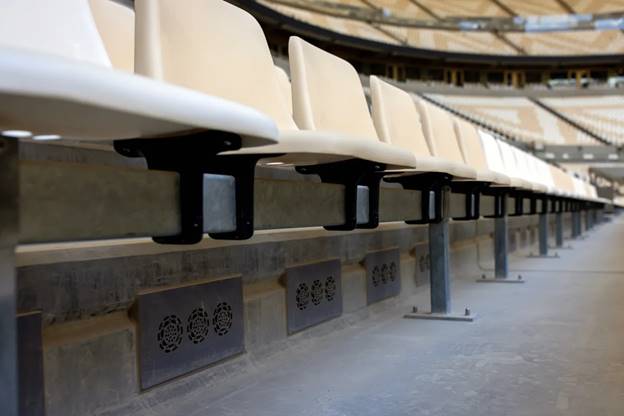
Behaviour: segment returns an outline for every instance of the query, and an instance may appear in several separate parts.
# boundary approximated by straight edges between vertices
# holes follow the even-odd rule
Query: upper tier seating
[[[546,33],[506,32],[503,36],[487,31],[460,31],[410,27],[387,23],[372,23],[363,18],[338,17],[331,14],[336,11],[329,9],[325,12],[319,9],[313,10],[280,3],[273,0],[260,0],[259,2],[285,15],[321,28],[350,36],[394,45],[399,44],[419,48],[462,53],[508,55],[526,54],[531,55],[573,55],[620,54],[624,52],[624,34],[618,30],[595,31],[591,30],[574,30]],[[338,1],[334,3],[358,7],[364,11],[384,13],[389,16],[418,19],[433,20],[430,12],[441,18],[462,16],[473,17],[508,17],[510,13],[489,0],[454,0],[450,1],[422,0],[417,4],[409,1],[387,0],[377,2],[360,0]],[[557,1],[531,0],[503,0],[502,4],[522,15],[549,14],[559,14],[566,13]]]
[[[430,98],[447,106],[475,121],[527,143],[582,145],[597,145],[601,143],[586,134],[576,129],[566,122],[558,118],[526,98],[522,97],[493,97],[427,94]]]
[[[624,34],[618,30],[606,30],[602,31],[590,30],[579,30],[575,31],[568,31],[544,33],[532,33],[510,32],[505,34],[506,38],[518,46],[529,55],[583,55],[606,54],[620,54],[624,53]]]
[[[595,97],[576,97],[554,98],[541,98],[540,101],[592,132],[614,144],[624,144],[624,97],[620,96],[599,96]]]
[[[52,2],[43,0],[20,0],[4,2],[0,20],[0,99],[4,103],[0,108],[0,130],[22,130],[36,136],[40,135],[85,140],[107,140],[127,138],[162,137],[186,134],[190,131],[220,130],[242,135],[242,146],[265,144],[277,141],[277,130],[274,122],[265,115],[247,106],[181,87],[114,70],[93,18],[88,0],[60,0]]]

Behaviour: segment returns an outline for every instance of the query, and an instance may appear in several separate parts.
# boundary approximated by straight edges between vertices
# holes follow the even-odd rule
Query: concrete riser
[[[154,405],[202,386],[217,384],[222,377],[243,372],[255,362],[291,346],[324,335],[365,318],[377,310],[396,306],[428,282],[427,226],[412,227],[403,225],[363,232],[320,234],[318,230],[291,232],[282,238],[277,233],[271,241],[251,241],[219,247],[190,251],[22,266],[18,271],[20,310],[42,309],[44,318],[44,353],[47,414],[51,416],[85,415],[108,408],[112,414],[129,414],[134,406]],[[201,371],[141,393],[138,385],[135,324],[127,314],[138,289],[188,282],[204,278],[230,275],[242,272],[244,282],[245,330],[246,353]],[[280,281],[286,266],[335,257],[342,259],[343,316],[289,337],[286,330],[285,289]],[[472,222],[450,224],[452,278],[473,278],[481,273],[478,263],[491,262],[493,257],[492,237],[493,220],[480,220],[477,226]],[[400,246],[402,287],[401,296],[366,307],[366,272],[361,262],[368,251]],[[537,238],[537,216],[509,218],[509,249],[514,251],[535,243]],[[565,214],[564,225],[569,231],[570,217]]]

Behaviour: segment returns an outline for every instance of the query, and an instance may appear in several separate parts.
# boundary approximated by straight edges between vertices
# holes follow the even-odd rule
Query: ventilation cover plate
[[[149,291],[139,294],[137,302],[138,332],[138,344],[141,387],[145,389],[236,354],[243,352],[244,346],[242,283],[240,276],[227,279],[192,285]]]
[[[371,304],[399,294],[401,289],[400,268],[400,252],[398,248],[372,252],[366,255],[365,262],[367,281],[367,303]]]
[[[340,259],[331,260],[288,268],[286,272],[287,304],[287,319],[288,333],[291,334],[330,319],[340,316],[342,312],[341,269]]]

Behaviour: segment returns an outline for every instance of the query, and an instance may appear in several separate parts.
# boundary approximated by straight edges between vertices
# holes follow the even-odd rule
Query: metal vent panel
[[[45,416],[44,380],[42,338],[42,317],[40,311],[23,314],[18,314],[17,318],[18,334],[18,365],[19,387],[19,415],[26,416]]]
[[[365,259],[365,264],[367,276],[367,303],[371,304],[399,294],[401,289],[400,266],[400,252],[398,248],[379,251],[368,253]]]
[[[287,323],[289,335],[296,332],[330,319],[340,316],[343,309],[341,287],[341,265],[338,259],[288,268],[286,272],[287,304]]]
[[[242,284],[240,276],[206,283],[147,292],[139,295],[137,302],[138,332],[138,344],[141,387],[145,389],[182,375],[244,351],[244,334]]]

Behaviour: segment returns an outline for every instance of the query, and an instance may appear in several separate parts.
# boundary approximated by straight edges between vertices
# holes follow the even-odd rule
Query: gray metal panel
[[[495,214],[496,202],[495,203],[496,198],[494,196],[482,195],[480,197],[480,216],[490,216]]]
[[[364,224],[369,222],[369,188],[365,186],[357,186],[357,211],[356,216],[357,224]]]
[[[286,272],[287,304],[287,318],[288,334],[293,333],[341,315],[343,307],[341,281],[341,268],[340,259],[331,260],[288,268]]]
[[[397,248],[373,252],[366,254],[365,262],[367,281],[367,304],[371,304],[393,296],[397,296],[401,290],[400,265],[400,250]]]
[[[203,193],[204,197],[203,210],[204,223],[203,228],[204,232],[213,232],[211,233],[235,231],[236,227],[236,212],[235,177],[226,175],[203,174]]]
[[[45,416],[44,378],[43,371],[42,330],[42,321],[40,312],[33,312],[31,313],[18,315],[18,362],[19,384],[19,416]]]
[[[16,287],[15,254],[18,238],[18,211],[19,207],[18,202],[19,196],[18,141],[14,139],[0,137],[0,333],[2,337],[0,344],[0,404],[3,416],[18,416],[18,410],[17,329],[16,316],[16,303],[17,291]]]
[[[466,209],[466,199],[467,195],[460,193],[450,193],[450,212],[449,214],[451,218],[461,218],[467,216]]]
[[[146,292],[139,295],[137,301],[138,333],[138,345],[141,387],[145,389],[244,351],[243,303],[241,277],[235,277],[211,282]]]

